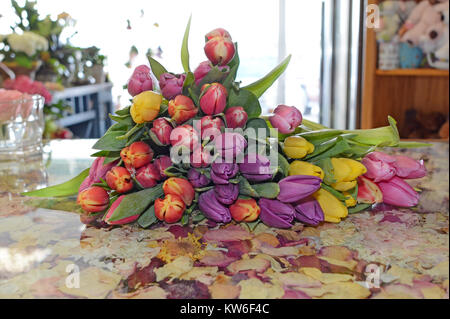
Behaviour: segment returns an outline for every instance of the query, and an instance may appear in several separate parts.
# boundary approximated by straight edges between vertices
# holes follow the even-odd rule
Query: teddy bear
[[[442,0],[439,2],[436,0],[426,0],[421,2],[416,6],[415,6],[408,18],[402,27],[399,31],[400,41],[409,43],[412,46],[418,46],[420,41],[421,36],[422,36],[426,33],[427,29],[441,21],[441,14],[434,8],[436,3],[445,4],[448,6],[448,0]]]
[[[420,44],[421,48],[427,55],[428,64],[432,67],[442,69],[449,69],[449,13],[448,2],[435,6],[435,8],[441,15],[441,21],[427,29],[426,34],[421,37]]]

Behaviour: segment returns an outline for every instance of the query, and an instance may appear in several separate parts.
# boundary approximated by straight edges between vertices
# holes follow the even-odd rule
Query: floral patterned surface
[[[400,210],[385,206],[350,216],[339,224],[323,224],[315,228],[297,224],[290,230],[278,230],[259,224],[252,231],[244,223],[211,228],[205,223],[183,227],[178,224],[167,226],[157,226],[144,230],[132,225],[122,227],[100,228],[84,225],[81,215],[69,211],[78,211],[74,201],[43,200],[29,199],[9,193],[0,193],[0,298],[449,298],[449,239],[448,235],[449,175],[448,143],[437,143],[432,148],[406,151],[412,157],[425,159],[430,174],[413,185],[423,190],[420,205],[414,210]],[[64,168],[59,161],[59,174],[64,175]],[[55,169],[49,168],[50,179]],[[36,208],[44,206],[52,209]]]

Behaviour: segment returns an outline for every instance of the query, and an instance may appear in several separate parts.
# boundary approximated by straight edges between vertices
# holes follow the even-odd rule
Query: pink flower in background
[[[11,120],[21,114],[24,119],[30,114],[33,103],[30,96],[17,90],[10,90],[0,89],[0,121],[6,121]],[[17,102],[18,100],[22,100],[22,102]]]
[[[31,80],[31,78],[25,75],[20,75],[13,79],[9,79],[5,80],[3,84],[5,89],[15,90],[32,95],[36,94],[40,95],[45,99],[45,103],[47,104],[51,103],[52,97],[51,93],[50,93],[42,82],[36,81]]]
[[[105,179],[106,175],[107,172],[113,167],[117,164],[117,161],[104,165],[104,157],[97,157],[94,161],[89,171],[89,176],[87,176],[80,186],[79,191],[79,193],[84,190],[91,186],[92,184],[101,182],[101,179]]]

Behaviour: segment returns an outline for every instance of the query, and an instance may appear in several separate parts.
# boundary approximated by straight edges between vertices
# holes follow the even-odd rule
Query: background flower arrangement
[[[168,223],[196,223],[207,218],[210,224],[236,222],[246,222],[251,227],[260,222],[272,227],[289,228],[295,220],[312,225],[324,222],[339,222],[349,214],[363,210],[382,202],[403,207],[412,207],[418,204],[418,193],[402,179],[423,177],[426,173],[423,163],[402,157],[393,157],[374,151],[378,147],[417,147],[425,144],[400,142],[395,120],[389,117],[389,126],[367,130],[335,130],[303,119],[301,113],[294,107],[279,104],[271,117],[262,117],[258,99],[285,70],[290,60],[290,55],[263,78],[243,88],[236,78],[239,61],[237,45],[226,30],[219,28],[206,34],[204,50],[208,59],[191,72],[189,62],[188,41],[190,26],[190,19],[182,41],[181,58],[184,72],[180,74],[171,73],[149,56],[150,68],[144,65],[136,68],[127,84],[128,91],[133,97],[131,105],[109,116],[116,122],[94,146],[96,159],[92,167],[66,183],[25,194],[31,196],[69,196],[78,194],[77,201],[93,220],[101,218],[101,225],[116,225],[136,222],[144,228],[161,221]],[[252,148],[256,140],[262,147]],[[257,135],[248,134],[256,131]]]

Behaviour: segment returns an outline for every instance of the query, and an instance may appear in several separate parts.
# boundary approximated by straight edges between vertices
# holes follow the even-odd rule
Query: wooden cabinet
[[[361,117],[361,122],[360,124],[362,128],[371,128],[386,125],[388,115],[392,116],[398,121],[400,129],[405,117],[405,111],[412,108],[424,113],[435,111],[448,115],[449,109],[449,70],[425,69],[398,69],[386,71],[377,69],[377,44],[374,30],[366,27],[364,63],[363,72],[363,87]],[[376,3],[379,1],[373,0],[369,0],[368,3]]]

